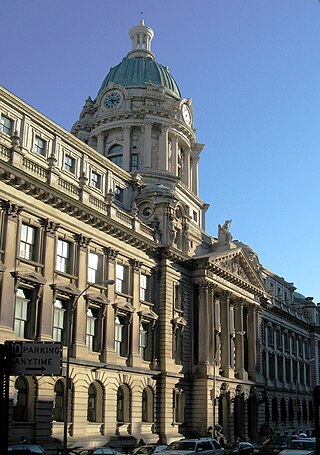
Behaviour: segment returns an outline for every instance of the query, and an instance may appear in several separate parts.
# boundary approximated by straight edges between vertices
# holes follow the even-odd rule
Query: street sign
[[[47,375],[61,375],[62,369],[62,342],[50,342],[16,341],[6,341],[5,344],[8,348],[9,372],[10,375],[30,375],[34,376]]]

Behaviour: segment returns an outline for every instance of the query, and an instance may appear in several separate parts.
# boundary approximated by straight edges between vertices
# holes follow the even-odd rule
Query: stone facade
[[[78,120],[69,133],[3,88],[0,89],[0,233],[0,343],[11,340],[62,341],[64,365],[69,352],[71,385],[69,391],[68,444],[86,447],[101,445],[112,439],[130,436],[149,442],[169,442],[184,435],[205,434],[208,426],[221,425],[225,440],[232,441],[241,433],[258,442],[272,429],[281,433],[314,430],[313,388],[319,381],[319,310],[312,300],[296,293],[294,286],[265,268],[250,247],[232,239],[229,220],[219,226],[217,239],[205,231],[205,216],[208,206],[198,196],[198,163],[203,145],[196,142],[191,99],[183,99],[168,69],[157,64],[151,51],[152,30],[142,23],[130,31],[134,47],[125,60],[108,75],[95,99],[88,98]],[[65,370],[61,377],[10,377],[10,438],[17,441],[22,435],[53,450],[63,440],[66,390]],[[142,82],[137,75],[124,78],[121,65],[126,65],[127,74],[140,62],[149,65],[148,79]]]

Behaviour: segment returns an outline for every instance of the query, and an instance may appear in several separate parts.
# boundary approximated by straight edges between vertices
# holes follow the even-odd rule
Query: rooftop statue
[[[218,224],[218,246],[229,246],[229,242],[231,242],[233,237],[229,230],[230,225],[232,221],[233,220],[226,220],[223,225]]]

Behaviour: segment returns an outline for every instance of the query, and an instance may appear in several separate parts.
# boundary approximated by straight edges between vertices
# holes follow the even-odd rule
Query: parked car
[[[316,442],[315,438],[308,438],[304,437],[300,439],[293,440],[288,444],[287,448],[280,452],[280,455],[315,455],[316,446]]]
[[[247,455],[253,455],[255,451],[255,449],[254,445],[248,442],[242,441],[244,442],[239,442],[234,445],[234,446],[227,450],[225,450],[225,454],[228,455],[238,454]]]
[[[109,447],[97,447],[99,448],[95,448],[88,451],[88,455],[124,455],[120,453],[120,452],[113,448]]]
[[[209,438],[202,438],[198,439],[185,439],[173,442],[166,448],[162,455],[192,455],[196,454],[200,452],[204,455],[224,455],[224,449],[222,449],[217,441]]]
[[[26,444],[22,443],[24,444],[13,444],[9,445],[7,450],[10,455],[45,455],[45,451],[44,450],[40,445],[30,444]]]
[[[290,437],[286,435],[276,435],[265,440],[260,447],[254,449],[254,454],[264,455],[268,455],[270,454],[274,455],[278,455],[281,451],[285,449],[290,440]]]
[[[148,444],[138,447],[131,452],[132,454],[133,455],[152,455],[156,453],[158,453],[166,449],[169,446],[165,445]]]

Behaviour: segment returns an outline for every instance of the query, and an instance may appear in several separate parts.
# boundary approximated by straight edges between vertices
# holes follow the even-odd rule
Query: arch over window
[[[130,421],[130,410],[131,402],[130,391],[127,385],[123,384],[118,388],[117,395],[117,422],[120,423],[129,423]]]
[[[87,415],[87,421],[92,422],[102,422],[103,416],[103,390],[101,384],[97,382],[94,382],[89,385],[88,392]]]
[[[154,420],[154,395],[152,389],[149,387],[147,387],[143,390],[142,395],[142,422],[153,422]]]
[[[18,377],[15,382],[14,398],[13,403],[13,420],[18,421],[28,421],[28,410],[29,388],[26,379],[22,377]]]
[[[111,146],[107,153],[107,157],[114,163],[120,167],[122,168],[123,166],[123,149],[122,145],[118,144],[115,144]]]
[[[65,386],[64,382],[61,379],[56,382],[54,389],[55,396],[54,403],[53,416],[53,420],[58,421],[63,421],[64,419],[64,402]]]

